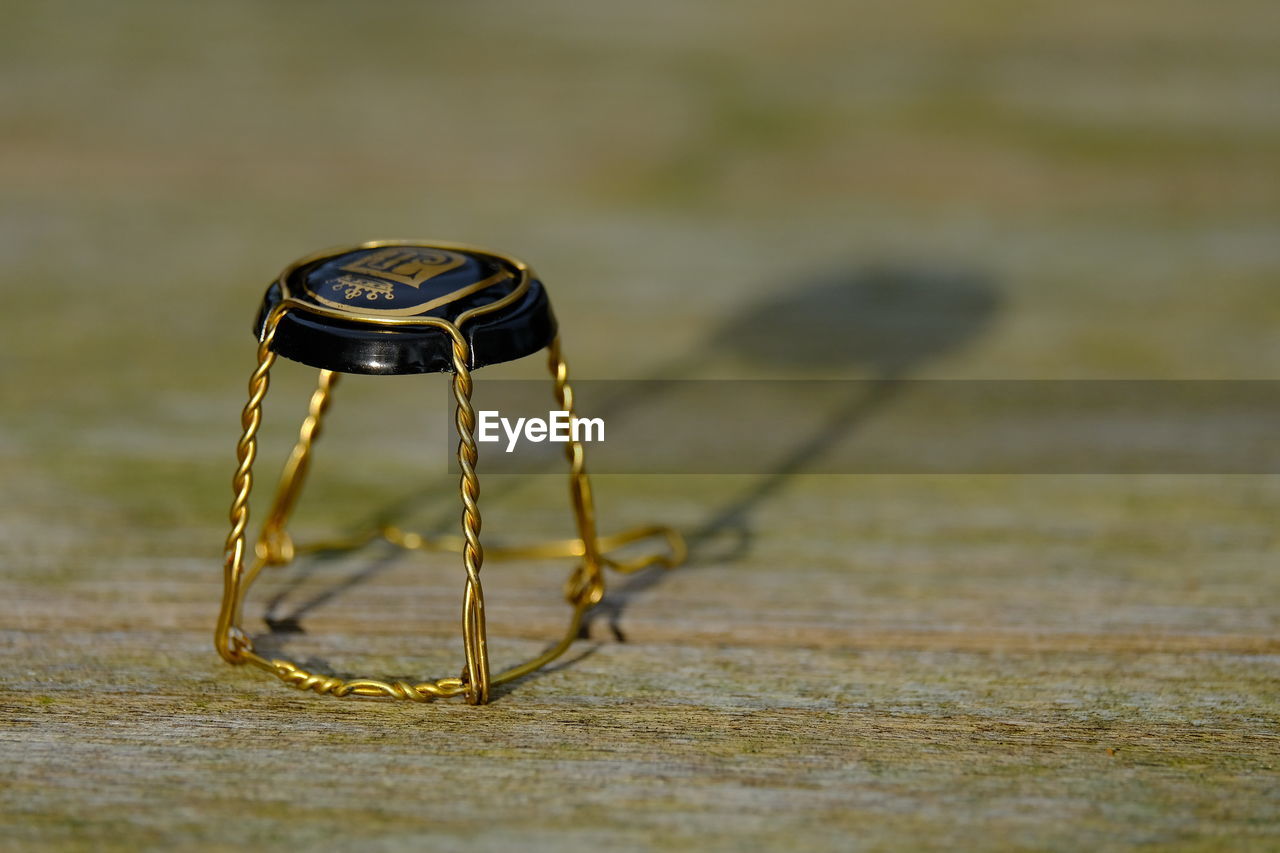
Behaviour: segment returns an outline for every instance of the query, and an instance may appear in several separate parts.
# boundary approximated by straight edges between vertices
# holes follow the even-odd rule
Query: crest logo
[[[377,277],[417,289],[423,282],[461,266],[466,262],[464,257],[446,251],[411,247],[388,247],[371,253],[341,268],[346,272]]]
[[[410,246],[388,246],[337,257],[306,272],[301,283],[302,288],[316,303],[342,311],[390,316],[416,316],[449,305],[500,283],[512,281],[511,271],[498,265],[486,266],[468,254],[431,247]]]

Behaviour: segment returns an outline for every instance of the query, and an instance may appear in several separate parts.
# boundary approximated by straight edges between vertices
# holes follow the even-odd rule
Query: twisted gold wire
[[[596,549],[602,564],[621,573],[632,573],[652,565],[662,565],[670,569],[684,561],[686,550],[682,536],[672,528],[662,525],[643,525],[607,535],[597,536]],[[295,545],[296,554],[353,549],[379,537],[391,544],[407,550],[462,553],[466,543],[465,537],[447,534],[429,535],[406,531],[392,523],[349,537]],[[552,540],[546,540],[520,545],[485,545],[485,559],[546,559],[585,556],[587,546],[580,537]],[[641,540],[663,538],[666,547],[665,552],[659,551],[624,560],[609,556],[610,552]]]
[[[294,546],[285,526],[296,504],[302,486],[309,470],[313,444],[321,432],[324,416],[331,405],[332,390],[341,375],[329,370],[320,370],[316,388],[309,401],[308,413],[299,430],[299,436],[282,473],[274,500],[256,545],[257,556],[267,565],[282,565],[291,561],[294,555]]]
[[[272,346],[282,312],[272,312],[267,318],[257,352],[258,363],[249,381],[249,397],[241,416],[242,434],[237,444],[237,465],[232,484],[234,496],[229,513],[231,528],[225,543],[224,584],[224,598],[215,634],[215,645],[224,659],[234,663],[239,661],[242,651],[248,647],[247,639],[237,626],[244,569],[245,535],[249,517],[249,498],[252,487],[252,468],[257,452],[257,434],[262,420],[261,409],[269,384],[269,372],[276,358]]]
[[[413,684],[400,680],[390,682],[371,679],[357,679],[348,681],[335,677],[310,672],[287,660],[277,659],[268,660],[253,652],[245,652],[244,660],[275,675],[286,684],[297,689],[341,697],[351,695],[364,697],[405,699],[422,702],[437,698],[456,696],[464,692],[463,679],[455,678]]]
[[[579,534],[583,547],[582,561],[566,583],[565,594],[570,604],[576,606],[589,606],[598,603],[604,596],[604,584],[591,488],[585,465],[585,450],[581,441],[574,439],[565,446],[565,455],[570,467],[569,478],[569,490]],[[568,365],[562,354],[559,337],[555,336],[548,347],[548,365],[553,378],[555,397],[560,410],[568,412],[571,425],[576,419],[573,390],[569,380]]]
[[[272,348],[281,317],[288,309],[284,305],[267,316],[257,353],[259,362],[249,381],[249,399],[242,413],[242,435],[237,444],[237,467],[233,480],[234,499],[230,511],[231,528],[226,543],[224,596],[214,641],[223,657],[233,663],[249,662],[275,675],[290,686],[323,694],[397,698],[425,701],[434,698],[464,694],[472,705],[488,702],[490,684],[482,590],[478,577],[484,554],[479,539],[481,519],[478,507],[479,483],[475,468],[479,456],[474,439],[475,413],[470,401],[472,390],[468,345],[457,328],[449,328],[453,340],[454,392],[458,404],[457,423],[461,439],[458,452],[461,471],[460,490],[463,500],[464,562],[468,576],[464,606],[464,642],[467,664],[464,678],[449,678],[417,684],[361,679],[347,682],[332,676],[311,673],[286,660],[268,660],[255,653],[249,639],[239,627],[239,609],[245,593],[264,565],[287,563],[295,551],[284,527],[295,504],[307,471],[313,443],[317,438],[338,375],[322,370],[297,442],[282,475],[269,517],[259,538],[256,561],[246,570],[244,562],[253,466],[257,452],[257,436],[262,420],[261,408],[268,389],[270,369],[277,357]]]
[[[299,437],[282,473],[273,502],[258,538],[255,548],[256,560],[245,572],[241,585],[244,590],[248,589],[265,566],[283,566],[295,558],[295,546],[285,526],[294,508],[309,469],[313,443],[319,436],[324,416],[331,403],[332,390],[340,374],[327,370],[320,370],[317,386],[309,401],[308,414],[300,428]]]
[[[454,329],[452,352],[454,372],[453,391],[456,403],[456,424],[459,436],[457,456],[461,472],[459,487],[464,506],[462,524],[465,541],[463,558],[467,579],[464,597],[463,631],[466,656],[466,699],[471,704],[485,704],[488,700],[490,682],[483,594],[479,575],[484,555],[479,538],[482,523],[478,505],[479,481],[475,468],[478,460],[478,450],[474,438],[475,412],[471,402],[472,382],[469,360],[469,347],[464,337]]]

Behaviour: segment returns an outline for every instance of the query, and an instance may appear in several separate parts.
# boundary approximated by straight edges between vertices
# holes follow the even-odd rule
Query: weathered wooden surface
[[[1274,477],[785,477],[742,505],[759,477],[601,477],[605,526],[664,519],[695,530],[738,505],[751,548],[737,553],[729,533],[707,541],[694,565],[629,588],[615,637],[601,621],[563,665],[501,691],[492,706],[380,704],[313,697],[219,662],[210,645],[238,411],[253,352],[247,327],[264,281],[294,255],[353,238],[424,235],[490,244],[531,258],[550,284],[579,376],[829,376],[1270,378],[1276,374],[1280,211],[1277,17],[1274,3],[923,3],[860,8],[814,3],[379,5],[376,15],[339,5],[10,4],[0,39],[5,128],[0,154],[4,310],[0,314],[0,637],[0,839],[13,849],[298,846],[389,849],[835,849],[1050,848],[1272,849],[1280,846],[1280,595],[1275,526],[1280,484]],[[281,591],[307,633],[284,637],[289,654],[349,673],[438,676],[458,669],[461,569],[449,558],[369,554],[268,577],[248,613],[258,631],[264,602]],[[353,381],[342,388],[299,521],[312,534],[353,523],[420,488],[404,509],[427,521],[451,512],[439,436],[440,380]],[[985,283],[992,314],[937,341],[850,350],[847,362],[752,358],[751,308],[822,277],[859,279],[888,267],[928,281],[937,270]],[[562,564],[486,566],[496,663],[519,659],[560,630]],[[565,532],[558,479],[514,489],[486,480],[486,532],[516,536]],[[269,399],[261,485],[270,484],[304,404],[308,374],[282,366]]]

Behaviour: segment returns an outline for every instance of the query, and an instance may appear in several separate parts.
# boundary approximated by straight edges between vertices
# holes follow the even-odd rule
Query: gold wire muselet
[[[487,704],[492,686],[517,679],[559,658],[578,637],[585,614],[605,596],[604,566],[626,574],[652,566],[675,567],[686,558],[686,546],[677,530],[653,524],[599,537],[582,442],[566,443],[571,501],[578,537],[490,550],[490,558],[573,558],[579,561],[565,584],[565,596],[573,611],[563,637],[539,656],[491,676],[480,571],[486,554],[480,542],[481,523],[472,385],[472,352],[461,327],[470,320],[500,310],[526,294],[531,278],[526,264],[503,256],[455,245],[379,241],[307,257],[286,269],[277,282],[281,297],[263,318],[247,404],[243,409],[224,566],[224,591],[214,644],[223,658],[233,664],[250,664],[273,674],[290,686],[326,695],[425,700],[462,694],[470,704]],[[291,312],[383,328],[428,327],[443,330],[449,339],[458,444],[459,492],[463,507],[461,536],[428,537],[390,525],[380,525],[355,536],[308,544],[294,544],[286,528],[295,507],[340,373],[322,368],[297,440],[285,465],[272,504],[254,546],[253,561],[246,563],[249,503],[259,427],[282,322]],[[460,676],[416,683],[370,679],[349,680],[308,672],[289,660],[260,656],[239,623],[246,592],[264,568],[284,566],[300,555],[325,550],[352,550],[377,539],[407,549],[461,553],[465,574],[462,628],[465,666]],[[500,259],[519,273],[518,283],[508,294],[447,319],[436,316],[389,316],[318,304],[290,293],[290,276],[303,265],[350,251],[402,246],[422,252],[473,252]],[[546,348],[558,408],[575,418],[575,400],[557,335]],[[417,289],[418,284],[395,273],[384,273],[392,283],[376,278],[339,282],[349,290],[384,297],[396,280]],[[611,557],[608,552],[649,539],[662,540],[665,550],[624,560]],[[473,294],[486,284],[481,282],[455,292]],[[452,269],[442,260],[430,262]],[[423,303],[437,308],[439,301]]]

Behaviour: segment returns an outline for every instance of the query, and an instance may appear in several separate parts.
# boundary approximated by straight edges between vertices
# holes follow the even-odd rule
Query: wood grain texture
[[[1274,476],[605,476],[596,481],[604,530],[661,520],[701,534],[690,566],[623,581],[564,663],[498,691],[493,705],[381,703],[310,696],[219,660],[211,646],[238,413],[254,353],[248,329],[263,284],[295,255],[352,239],[423,235],[487,244],[529,258],[548,282],[575,375],[596,378],[1275,378],[1280,215],[1277,16],[1274,3],[933,2],[855,8],[842,3],[385,4],[385,17],[329,6],[127,4],[114,9],[23,1],[0,29],[0,95],[9,131],[0,147],[0,394],[0,846],[13,849],[748,850],[1052,849],[1270,850],[1280,848],[1280,568],[1275,521],[1280,483]],[[246,613],[258,632],[268,603],[305,629],[264,640],[304,664],[348,676],[437,677],[459,671],[462,570],[453,558],[372,550],[265,576]],[[444,437],[446,387],[440,378],[351,380],[341,387],[297,518],[304,536],[352,527],[380,509],[427,528],[457,523]],[[850,333],[809,340],[792,324],[794,350],[760,344],[761,316],[807,317],[805,296],[829,288],[924,288],[962,279],[990,297],[982,317],[848,314]],[[494,665],[517,661],[557,635],[567,614],[558,593],[568,565],[542,562],[486,565]],[[484,478],[485,535],[510,539],[569,535],[563,480]],[[255,519],[305,407],[311,372],[282,363],[267,402]],[[535,363],[487,370],[476,377],[538,375]]]

